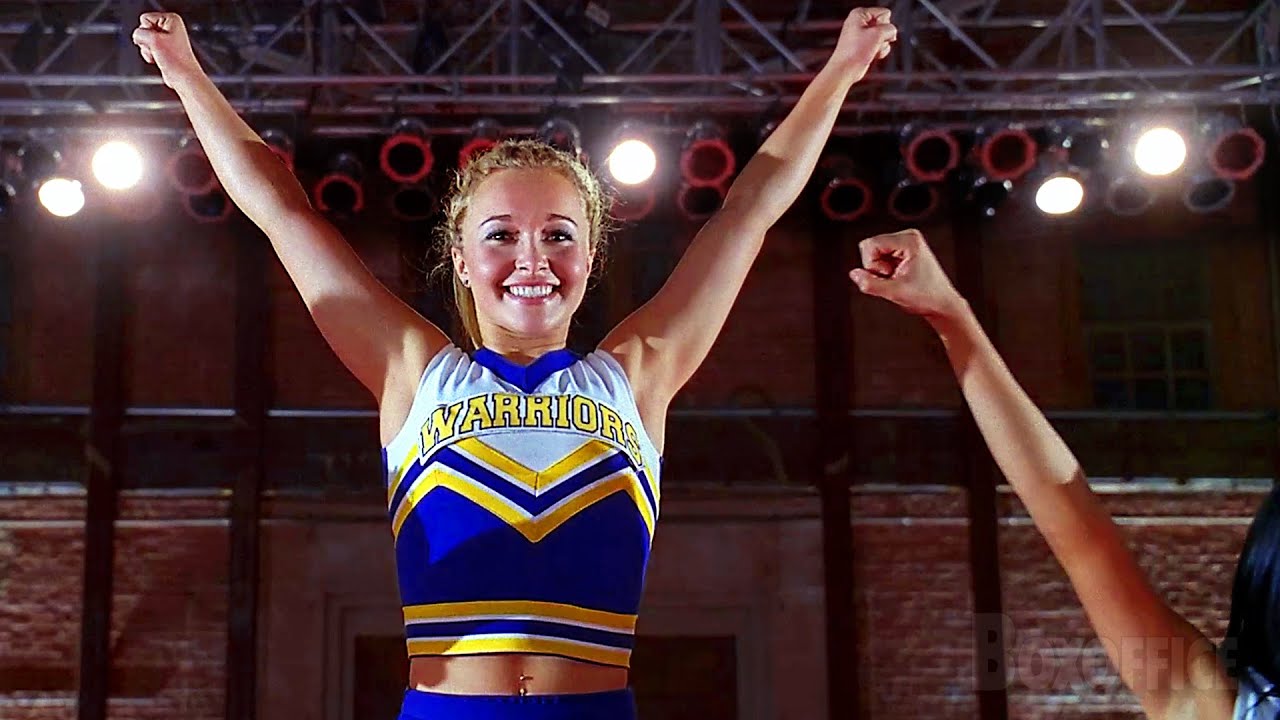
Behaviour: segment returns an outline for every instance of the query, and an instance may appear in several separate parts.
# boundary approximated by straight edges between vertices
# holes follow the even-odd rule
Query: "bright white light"
[[[79,212],[85,206],[85,198],[80,181],[54,177],[42,184],[38,191],[38,196],[41,203],[51,214],[60,217],[70,217]]]
[[[610,155],[607,162],[611,174],[620,183],[627,185],[634,185],[642,183],[649,179],[656,169],[657,158],[654,150],[646,143],[640,140],[630,139],[622,142],[616,146]]]
[[[1059,175],[1050,178],[1040,185],[1036,194],[1036,203],[1039,209],[1046,214],[1059,215],[1070,213],[1079,208],[1084,198],[1084,188],[1078,179],[1065,175]]]
[[[1140,170],[1149,175],[1163,176],[1171,174],[1182,166],[1186,158],[1187,149],[1185,140],[1179,133],[1169,127],[1157,127],[1145,131],[1138,140],[1134,148],[1134,159]]]
[[[102,145],[95,153],[92,160],[92,170],[98,181],[108,189],[121,190],[132,188],[140,181],[143,173],[143,161],[140,153],[132,144],[124,141],[111,141]]]

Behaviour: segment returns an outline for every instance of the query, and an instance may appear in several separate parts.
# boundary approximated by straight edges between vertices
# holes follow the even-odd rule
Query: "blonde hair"
[[[444,256],[442,267],[448,265],[456,309],[469,341],[473,347],[480,347],[482,340],[472,290],[462,283],[453,267],[450,250],[463,244],[462,226],[464,217],[475,191],[487,179],[500,171],[514,169],[544,169],[556,172],[574,184],[584,203],[589,234],[589,247],[595,253],[598,267],[610,225],[608,214],[609,202],[599,181],[580,160],[541,141],[517,139],[502,141],[471,159],[464,167],[458,170],[450,191],[444,201],[444,222],[435,230],[438,249]]]

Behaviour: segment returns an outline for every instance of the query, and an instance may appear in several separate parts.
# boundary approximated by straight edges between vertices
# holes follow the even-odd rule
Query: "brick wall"
[[[165,499],[124,500],[117,530],[111,641],[112,663],[110,717],[144,720],[173,717],[222,718],[225,679],[227,550],[224,503],[214,500]],[[82,599],[83,497],[0,498],[0,702],[0,718],[75,718]]]
[[[736,637],[739,718],[821,718],[825,699],[821,533],[816,496],[805,490],[685,487],[664,493],[664,520],[655,545],[640,632],[658,636],[716,635]],[[973,616],[965,496],[959,490],[864,486],[852,496],[857,659],[866,718],[900,717],[907,708],[943,718],[976,717],[974,626],[994,621]],[[121,506],[112,628],[113,718],[222,718],[225,685],[227,542],[224,500],[130,493]],[[341,693],[343,652],[356,632],[399,633],[389,539],[377,504],[308,500],[269,501],[264,528],[259,660],[261,717],[338,718],[351,699]],[[80,611],[83,498],[35,495],[0,499],[0,717],[27,720],[74,717]],[[1137,705],[1112,672],[1066,580],[1015,499],[1002,496],[1000,549],[1005,618],[1008,628],[1009,698],[1012,718],[1035,720],[1071,713],[1085,718],[1140,717]],[[1121,523],[1155,584],[1179,611],[1216,639],[1225,627],[1230,576],[1258,493],[1207,488],[1140,492],[1105,484],[1098,489]]]

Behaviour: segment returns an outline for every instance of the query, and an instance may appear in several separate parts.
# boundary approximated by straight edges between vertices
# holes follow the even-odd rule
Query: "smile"
[[[550,285],[514,285],[505,287],[506,293],[515,297],[523,299],[537,299],[549,297],[555,291],[555,287]]]

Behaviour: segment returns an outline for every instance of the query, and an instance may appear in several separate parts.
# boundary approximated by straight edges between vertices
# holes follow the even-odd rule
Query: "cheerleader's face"
[[[507,169],[490,176],[474,190],[462,222],[463,243],[452,250],[455,272],[470,287],[484,343],[539,347],[546,344],[563,345],[574,313],[583,301],[594,258],[584,201],[574,184],[557,171],[540,169]]]

